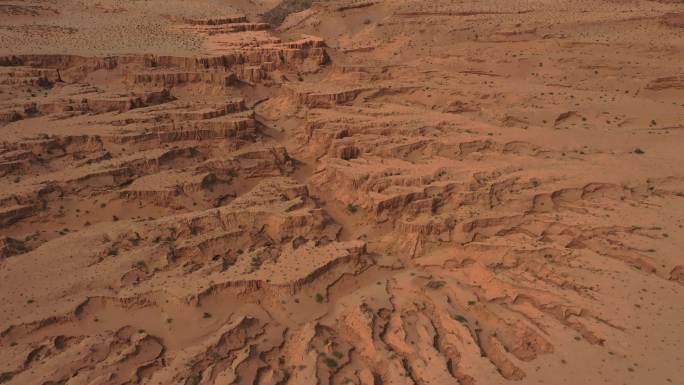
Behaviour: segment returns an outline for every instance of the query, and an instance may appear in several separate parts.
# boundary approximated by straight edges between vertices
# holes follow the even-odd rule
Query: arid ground
[[[0,383],[13,385],[234,384],[313,385],[684,384],[684,3],[680,0],[478,0],[194,0],[0,0]]]

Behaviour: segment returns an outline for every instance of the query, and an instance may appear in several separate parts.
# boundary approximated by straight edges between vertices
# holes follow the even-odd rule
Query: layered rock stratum
[[[53,385],[108,384],[470,385],[507,384],[684,384],[684,5],[679,1],[483,1],[355,0],[123,1],[0,1],[0,383]]]

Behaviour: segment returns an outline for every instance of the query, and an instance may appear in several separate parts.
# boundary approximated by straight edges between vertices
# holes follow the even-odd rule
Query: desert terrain
[[[684,2],[675,0],[462,1],[432,0],[165,0],[4,0],[0,2],[0,383],[21,385],[228,384],[317,385],[684,384]]]

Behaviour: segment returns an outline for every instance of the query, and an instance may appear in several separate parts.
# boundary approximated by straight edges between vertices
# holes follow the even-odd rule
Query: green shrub
[[[325,358],[323,362],[330,368],[336,368],[338,365],[337,361],[335,359],[327,357],[328,358]]]

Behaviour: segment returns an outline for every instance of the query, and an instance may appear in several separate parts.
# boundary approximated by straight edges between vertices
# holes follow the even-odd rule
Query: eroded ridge
[[[156,50],[42,54],[19,48],[0,58],[0,349],[0,384],[399,384],[616,383],[677,383],[682,366],[684,269],[684,186],[681,109],[681,5],[672,2],[590,4],[595,11],[585,13],[585,2],[520,4],[342,0],[307,4],[288,1],[218,10],[216,4],[169,2],[164,13],[141,5],[106,1],[81,12],[112,16],[101,28],[146,15],[165,33],[199,44],[193,53],[169,54],[167,38]],[[29,3],[0,7],[12,28],[0,35],[0,42],[55,18],[47,32],[61,26],[82,33],[53,6]],[[656,70],[648,64],[657,55],[663,58]],[[608,46],[614,47],[615,57],[601,56]],[[652,35],[624,32],[639,27]]]

